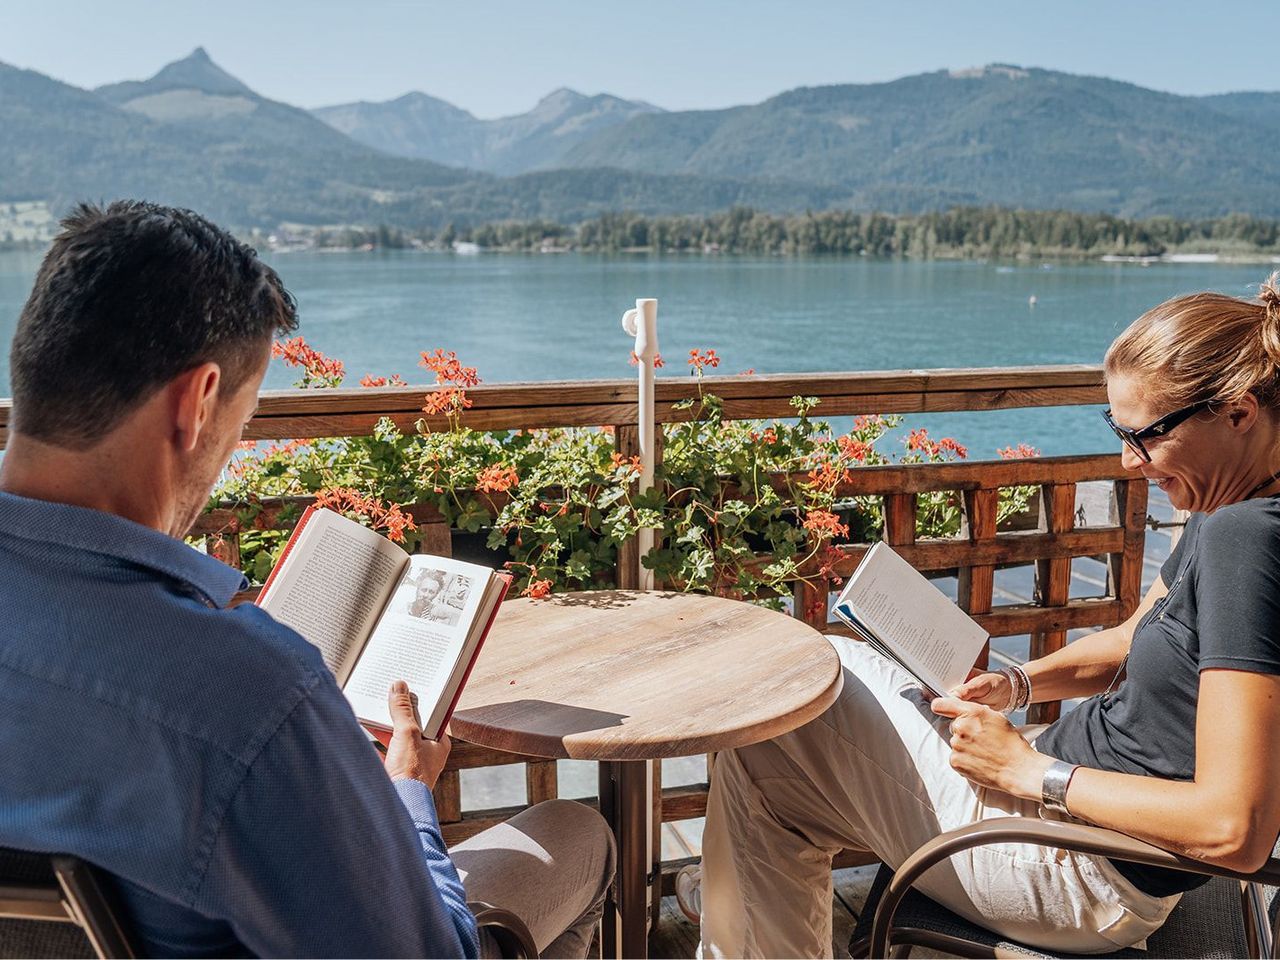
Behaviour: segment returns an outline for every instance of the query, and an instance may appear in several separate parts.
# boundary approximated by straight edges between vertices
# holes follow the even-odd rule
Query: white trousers
[[[831,637],[844,665],[844,688],[837,702],[817,720],[772,741],[720,753],[715,760],[703,843],[701,957],[831,957],[832,856],[844,847],[871,852],[895,869],[921,844],[942,833],[989,817],[1040,815],[1039,804],[973,785],[949,766],[948,719],[934,716],[912,677],[860,642]],[[1155,898],[1136,889],[1103,858],[1027,844],[1005,844],[968,850],[929,870],[918,884],[923,892],[956,913],[1009,938],[1049,950],[1101,952],[1138,944],[1163,923],[1179,897]]]

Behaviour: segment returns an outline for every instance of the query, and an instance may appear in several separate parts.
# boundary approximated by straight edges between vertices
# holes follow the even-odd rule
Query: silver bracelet
[[[1030,700],[1030,682],[1025,672],[1019,667],[1014,666],[1001,669],[998,673],[1005,677],[1010,686],[1010,694],[1008,702],[1000,711],[1006,715],[1016,710],[1024,708]]]
[[[1016,665],[1011,668],[1020,678],[1022,690],[1019,702],[1014,709],[1022,709],[1027,707],[1031,703],[1032,691],[1032,685],[1028,674],[1022,666]]]
[[[1047,809],[1069,816],[1071,815],[1066,805],[1066,793],[1073,775],[1079,765],[1069,764],[1060,760],[1055,760],[1046,771],[1042,782],[1041,805]]]

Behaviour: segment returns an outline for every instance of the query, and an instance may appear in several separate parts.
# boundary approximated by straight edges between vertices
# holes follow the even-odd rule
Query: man
[[[79,855],[105,871],[144,953],[160,955],[473,956],[483,948],[465,901],[485,900],[524,916],[540,948],[555,955],[584,955],[613,869],[611,839],[598,814],[562,800],[539,806],[453,851],[467,890],[442,842],[430,790],[448,755],[449,743],[424,740],[409,689],[400,682],[389,693],[395,728],[384,771],[315,648],[250,604],[226,608],[242,576],[181,542],[255,408],[273,336],[296,327],[295,304],[275,273],[232,237],[193,213],[137,202],[76,209],[43,262],[12,344],[13,421],[0,479],[0,846]]]

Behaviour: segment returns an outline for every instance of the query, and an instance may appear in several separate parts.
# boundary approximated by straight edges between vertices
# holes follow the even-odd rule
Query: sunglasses
[[[1164,416],[1146,427],[1135,429],[1123,427],[1116,423],[1109,408],[1102,412],[1103,418],[1117,437],[1145,462],[1151,462],[1151,457],[1142,440],[1163,436],[1180,424],[1210,407],[1215,401],[1208,399],[1189,405]]]

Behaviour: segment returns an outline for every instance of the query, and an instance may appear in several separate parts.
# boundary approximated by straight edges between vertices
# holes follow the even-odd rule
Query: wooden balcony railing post
[[[1120,606],[1120,621],[1131,615],[1141,601],[1142,585],[1142,563],[1145,541],[1145,526],[1148,502],[1148,483],[1144,477],[1119,479],[1115,484],[1117,507],[1125,534],[1123,551],[1108,555],[1108,580],[1110,591]]]
[[[557,761],[553,760],[526,763],[526,794],[528,803],[532,805],[547,800],[558,798],[558,778]]]
[[[994,564],[964,565],[958,568],[958,605],[971,616],[981,616],[992,612],[994,589]],[[976,545],[996,538],[999,492],[998,488],[966,490],[964,494],[965,520],[970,543]],[[985,668],[988,662],[989,643],[983,649],[976,666]]]
[[[1036,602],[1043,607],[1061,607],[1067,604],[1070,594],[1072,558],[1068,556],[1037,560],[1034,593]],[[1072,483],[1045,484],[1041,489],[1042,528],[1051,534],[1066,533],[1074,529],[1075,519],[1076,484]],[[1067,630],[1058,630],[1033,632],[1030,638],[1030,659],[1036,659],[1062,648],[1066,644]],[[1028,723],[1050,723],[1059,718],[1061,706],[1059,702],[1034,704],[1028,711]]]
[[[916,539],[918,500],[916,493],[888,493],[883,496],[884,530],[883,538],[891,547],[912,546]]]

